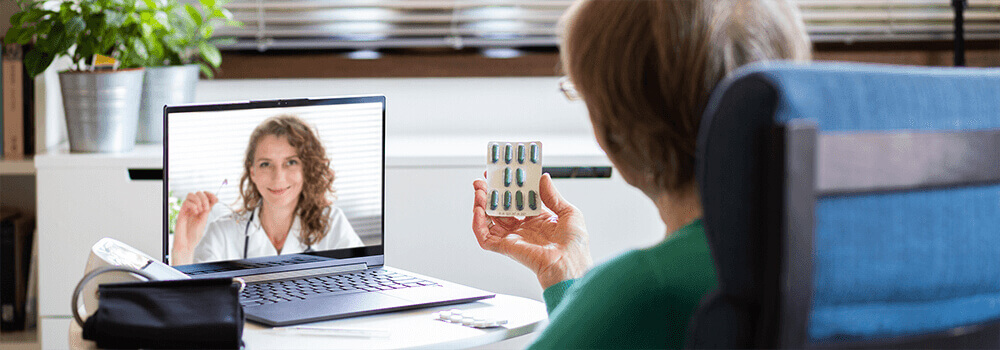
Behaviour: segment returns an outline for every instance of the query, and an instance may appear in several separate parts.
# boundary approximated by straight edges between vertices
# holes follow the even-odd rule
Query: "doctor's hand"
[[[593,264],[589,249],[589,241],[582,213],[560,195],[554,186],[548,173],[541,176],[539,192],[544,205],[541,215],[519,219],[512,217],[494,217],[486,215],[487,199],[487,183],[481,179],[475,180],[473,184],[475,191],[472,228],[482,248],[505,255],[527,267],[535,273],[543,289],[565,280],[582,277]]]
[[[170,259],[172,265],[179,265],[190,264],[193,259],[193,250],[200,240],[204,233],[208,217],[212,207],[218,202],[218,199],[213,193],[203,191],[189,193],[182,204],[178,215],[174,232],[174,241]]]

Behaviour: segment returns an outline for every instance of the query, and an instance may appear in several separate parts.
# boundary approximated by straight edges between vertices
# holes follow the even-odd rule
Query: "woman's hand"
[[[172,265],[182,265],[192,263],[193,257],[193,250],[203,236],[209,214],[213,205],[217,203],[218,199],[214,194],[204,191],[195,192],[189,193],[182,204],[178,215],[174,232],[174,240],[170,259]]]
[[[519,219],[511,217],[493,217],[486,215],[487,197],[487,183],[479,178],[473,184],[475,191],[472,228],[482,248],[508,256],[532,270],[536,275],[542,287],[546,288],[564,280],[581,277],[588,271],[592,264],[589,248],[589,241],[582,213],[562,197],[555,188],[549,175],[545,174],[541,177],[539,191],[544,206],[541,215]]]

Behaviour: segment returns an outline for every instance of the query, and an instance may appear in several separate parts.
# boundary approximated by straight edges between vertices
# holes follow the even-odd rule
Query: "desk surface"
[[[277,332],[268,327],[250,323],[245,325],[243,338],[247,349],[362,349],[413,348],[464,348],[485,345],[527,334],[537,330],[547,323],[547,313],[544,303],[530,299],[499,294],[494,298],[464,304],[426,308],[391,313],[312,323],[308,325],[349,329],[362,329],[388,332],[388,337],[373,337],[369,338],[341,336],[307,335]],[[434,319],[435,313],[450,309],[462,309],[462,313],[507,319],[508,323],[503,327],[478,329],[445,322]],[[82,340],[82,329],[73,322],[69,330],[69,343],[72,349],[94,349],[94,342]]]

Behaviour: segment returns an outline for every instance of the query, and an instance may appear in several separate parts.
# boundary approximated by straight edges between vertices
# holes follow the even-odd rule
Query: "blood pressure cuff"
[[[97,312],[87,319],[83,327],[83,339],[94,340],[99,348],[208,348],[217,349],[228,348],[235,349],[241,346],[245,317],[238,298],[240,286],[230,278],[214,278],[168,281],[138,282],[103,284],[98,287],[99,305]]]

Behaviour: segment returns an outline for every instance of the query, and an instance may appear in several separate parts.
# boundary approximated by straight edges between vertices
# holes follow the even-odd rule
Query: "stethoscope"
[[[254,218],[256,209],[255,211],[251,211],[251,214],[245,226],[245,231],[244,233],[245,239],[243,255],[243,259],[247,259],[248,255],[249,237],[249,228]],[[302,253],[309,253],[313,252],[313,250],[310,243]]]

